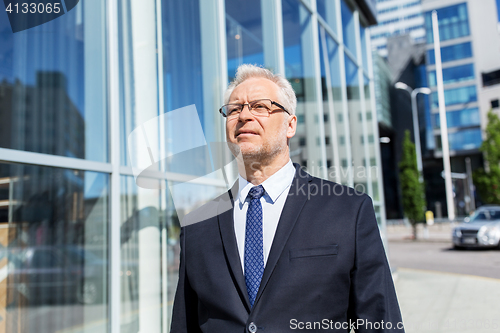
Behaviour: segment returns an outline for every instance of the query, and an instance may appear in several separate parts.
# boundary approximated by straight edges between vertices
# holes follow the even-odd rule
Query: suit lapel
[[[229,265],[233,280],[237,288],[239,294],[248,312],[250,312],[250,306],[240,258],[237,245],[234,227],[234,217],[233,213],[234,205],[234,198],[238,192],[238,180],[228,193],[220,199],[218,206],[218,218],[220,231],[226,257],[226,259]]]
[[[307,200],[307,184],[313,179],[310,175],[300,169],[300,166],[296,165],[296,173],[291,185],[288,196],[283,209],[273,241],[263,275],[258,293],[257,294],[255,303],[257,303],[265,288],[270,278],[281,255],[301,211]]]

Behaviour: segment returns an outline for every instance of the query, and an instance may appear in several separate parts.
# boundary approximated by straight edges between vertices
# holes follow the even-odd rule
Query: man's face
[[[296,127],[296,116],[290,116],[286,113],[273,105],[273,111],[278,110],[267,116],[255,116],[249,111],[248,106],[245,106],[237,118],[226,120],[226,135],[229,146],[234,155],[241,153],[245,161],[262,161],[272,159],[282,153],[287,152],[287,140],[294,136]],[[270,99],[281,104],[283,103],[280,97],[279,88],[276,84],[269,80],[264,78],[251,78],[246,80],[235,88],[230,96],[229,103],[238,103],[243,104],[260,99]]]

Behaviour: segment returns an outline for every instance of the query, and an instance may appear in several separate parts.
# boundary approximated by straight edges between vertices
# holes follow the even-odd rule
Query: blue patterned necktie
[[[264,194],[264,189],[262,185],[251,187],[248,196],[251,198],[247,212],[246,222],[245,241],[244,258],[245,280],[251,307],[253,307],[260,284],[264,270],[263,241],[263,222],[262,207],[260,199]]]

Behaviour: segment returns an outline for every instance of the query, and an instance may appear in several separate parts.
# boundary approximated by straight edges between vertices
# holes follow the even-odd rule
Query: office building
[[[388,53],[387,48],[387,39],[392,36],[399,35],[409,34],[414,42],[419,42],[425,40],[425,34],[424,19],[422,9],[421,0],[377,0],[377,12],[378,24],[370,28],[372,37],[372,45],[382,57],[387,57]]]
[[[282,74],[291,81],[298,97],[297,115],[298,121],[297,135],[291,141],[291,158],[317,176],[350,185],[372,196],[378,221],[383,230],[385,216],[381,177],[369,27],[376,23],[374,0],[147,0],[84,0],[58,18],[27,30],[13,33],[5,10],[0,11],[0,250],[0,332],[68,332],[157,333],[169,331],[172,304],[178,275],[180,217],[228,189],[237,176],[233,164],[221,167],[215,159],[208,163],[199,163],[206,152],[217,155],[216,143],[225,142],[224,120],[217,111],[223,105],[223,93],[240,63],[256,63]]]
[[[439,202],[445,216],[445,208],[444,183],[440,175],[442,168],[442,157],[436,81],[435,60],[432,27],[432,11],[436,10],[438,16],[440,37],[445,101],[452,172],[466,173],[466,158],[470,157],[473,169],[483,166],[482,154],[479,150],[483,139],[487,112],[495,106],[500,95],[500,86],[494,84],[494,74],[488,75],[500,69],[500,33],[496,30],[498,21],[496,0],[477,1],[443,0],[422,0],[422,7],[425,13],[426,41],[426,69],[429,87],[433,90],[429,104],[431,116],[427,125],[428,131],[434,133],[427,141],[427,148],[433,151],[433,156],[424,163],[424,175],[426,180],[434,184],[433,188],[442,190],[428,191],[428,203]],[[456,211],[458,215],[466,214],[468,206],[467,187],[463,180],[454,179]]]

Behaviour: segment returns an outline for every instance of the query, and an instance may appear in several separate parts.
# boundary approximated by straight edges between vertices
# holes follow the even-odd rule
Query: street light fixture
[[[431,89],[424,87],[413,89],[406,84],[402,82],[398,82],[395,84],[395,88],[407,91],[411,97],[413,124],[415,142],[417,159],[417,166],[419,173],[419,180],[422,184],[423,180],[423,168],[421,151],[420,136],[418,117],[417,101],[416,98],[419,93],[422,93],[427,95],[431,93]]]

